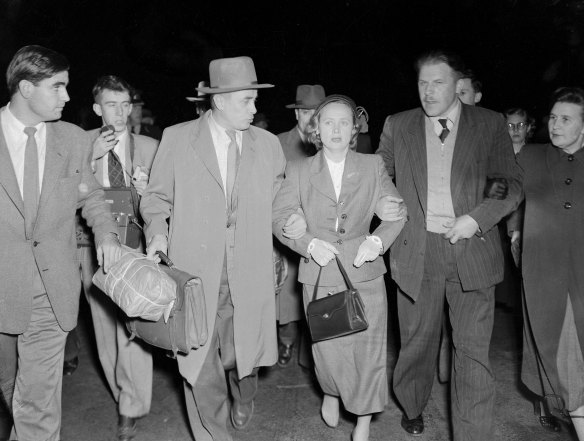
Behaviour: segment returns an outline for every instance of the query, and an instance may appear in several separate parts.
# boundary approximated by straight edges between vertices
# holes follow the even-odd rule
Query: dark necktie
[[[438,121],[441,125],[443,127],[442,131],[439,136],[440,139],[442,144],[444,144],[444,142],[450,132],[450,131],[447,126],[447,119],[438,119]]]
[[[31,239],[34,227],[36,221],[39,195],[39,177],[38,150],[36,141],[34,136],[36,131],[36,127],[26,127],[24,131],[28,138],[25,149],[25,157],[23,183],[23,199],[24,203],[25,233],[27,239]]]
[[[226,195],[227,205],[230,209],[233,204],[232,198],[232,194],[236,177],[239,160],[239,151],[236,140],[236,135],[234,130],[225,130],[230,139],[230,143],[228,147],[227,164],[226,189]]]
[[[112,149],[108,154],[108,175],[109,179],[110,187],[125,187],[124,171],[121,162],[119,158]]]

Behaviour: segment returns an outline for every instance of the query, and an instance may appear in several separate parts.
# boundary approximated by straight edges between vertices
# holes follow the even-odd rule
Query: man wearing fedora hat
[[[187,355],[178,355],[179,370],[185,381],[185,393],[189,420],[196,440],[232,440],[226,426],[229,416],[228,397],[228,382],[233,400],[230,416],[233,426],[240,430],[248,424],[253,413],[253,400],[257,390],[257,368],[272,365],[277,361],[276,328],[271,224],[273,200],[283,179],[285,159],[277,137],[250,124],[256,111],[255,103],[259,89],[274,87],[269,84],[258,84],[253,60],[247,56],[214,60],[209,64],[210,86],[196,89],[211,95],[211,110],[201,117],[166,129],[151,171],[150,180],[141,200],[141,213],[144,218],[148,257],[154,259],[157,250],[165,252],[179,268],[201,278],[204,286],[209,337],[205,345]]]
[[[298,283],[298,256],[288,248],[275,241],[275,246],[278,252],[284,256],[288,270],[286,280],[276,296],[276,312],[278,323],[278,365],[282,367],[287,366],[292,356],[294,345],[298,338],[298,326],[303,314],[301,287]],[[297,123],[291,130],[278,135],[286,160],[289,161],[315,155],[316,151],[315,146],[309,142],[306,128],[316,108],[325,98],[325,91],[322,85],[298,85],[296,93],[296,102],[285,107],[294,110]],[[303,353],[301,359],[310,358],[310,355]],[[302,365],[308,365],[311,363],[307,360]]]
[[[190,102],[195,103],[197,117],[204,115],[210,106],[209,99],[209,95],[206,93],[201,91],[201,88],[207,87],[208,83],[205,81],[199,81],[197,89],[196,87],[197,92],[197,96],[194,97],[190,96],[185,98]]]

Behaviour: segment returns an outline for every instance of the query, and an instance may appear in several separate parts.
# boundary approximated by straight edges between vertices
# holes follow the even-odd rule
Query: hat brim
[[[198,102],[207,101],[208,99],[209,98],[201,97],[185,97],[188,101],[193,102]]]
[[[316,109],[318,106],[318,104],[312,105],[306,105],[298,104],[294,103],[296,104],[290,104],[285,106],[285,108],[292,109],[307,109],[311,110],[312,109]]]
[[[215,87],[206,87],[196,88],[197,91],[208,94],[217,94],[233,92],[243,90],[258,89],[271,88],[275,86],[271,84],[250,84],[241,86],[225,88]]]

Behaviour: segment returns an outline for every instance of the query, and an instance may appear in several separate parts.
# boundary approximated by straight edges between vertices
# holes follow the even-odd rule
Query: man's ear
[[[225,97],[220,94],[215,94],[213,95],[212,95],[211,99],[214,100],[215,106],[218,110],[223,110],[224,108],[224,103]]]
[[[456,94],[459,95],[464,85],[464,81],[461,77],[461,79],[457,80],[456,85]]]
[[[21,80],[18,84],[18,89],[22,96],[27,99],[32,95],[34,88],[34,84],[31,82],[27,80]]]
[[[297,122],[299,119],[299,109],[294,109]]]
[[[102,117],[103,115],[103,113],[100,105],[96,103],[94,103],[92,107],[93,109],[93,110],[97,116]]]
[[[477,104],[481,101],[482,97],[482,92],[477,92],[475,95],[474,100],[475,104]]]

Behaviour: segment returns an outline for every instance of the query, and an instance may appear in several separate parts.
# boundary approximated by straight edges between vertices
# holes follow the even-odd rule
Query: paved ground
[[[328,428],[319,416],[320,394],[309,372],[293,364],[286,369],[275,367],[264,369],[261,376],[254,420],[244,432],[233,432],[234,439],[244,441],[307,441],[314,440],[349,441],[354,422],[350,415],[345,415],[336,429]],[[107,390],[97,361],[86,304],[82,309],[80,331],[83,346],[80,356],[80,366],[74,374],[64,379],[62,439],[66,441],[107,441],[115,439],[116,411],[114,402]],[[520,390],[518,380],[520,363],[518,333],[512,313],[497,310],[491,357],[497,379],[496,440],[539,441],[576,440],[565,426],[560,434],[550,434],[542,430],[536,420],[530,403]],[[192,441],[183,404],[182,387],[177,375],[175,362],[158,352],[156,358],[152,409],[150,414],[139,421],[139,434],[135,441]],[[436,382],[425,414],[426,432],[416,439],[422,441],[451,440],[447,403],[448,387]],[[384,411],[374,419],[371,426],[371,440],[397,441],[414,440],[400,428],[401,412],[393,399]],[[396,349],[390,338],[389,353],[390,367],[395,363]]]

